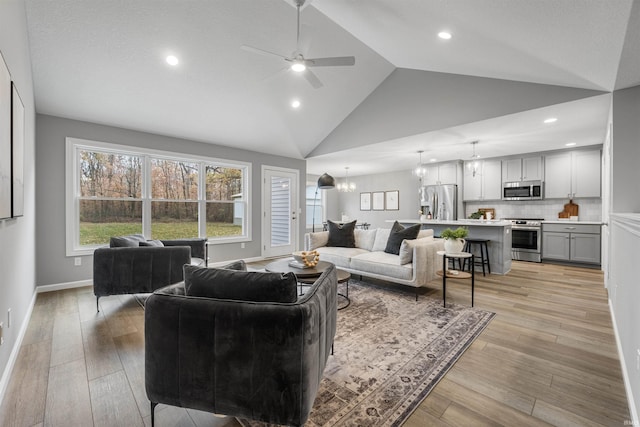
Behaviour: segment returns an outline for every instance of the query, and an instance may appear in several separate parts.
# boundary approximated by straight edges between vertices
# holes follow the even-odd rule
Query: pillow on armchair
[[[285,273],[253,272],[234,270],[223,268],[207,268],[185,265],[184,272],[185,292],[187,296],[193,296],[246,301],[265,302],[291,303],[297,301],[297,279],[293,273]]]
[[[141,243],[146,242],[146,238],[141,234],[136,234],[132,235],[113,237],[110,238],[110,247],[139,247]]]

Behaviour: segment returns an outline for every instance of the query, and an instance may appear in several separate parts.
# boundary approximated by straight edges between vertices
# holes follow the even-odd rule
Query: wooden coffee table
[[[324,261],[319,261],[315,267],[301,269],[288,265],[294,258],[288,258],[275,261],[266,265],[265,270],[269,272],[286,273],[290,272],[295,274],[300,287],[300,293],[302,296],[302,285],[312,285],[317,279],[327,268],[334,264]],[[349,290],[349,282],[351,275],[349,272],[340,269],[336,269],[338,284],[345,283],[346,285],[346,294],[342,294],[338,292],[338,296],[346,299],[347,304],[338,308],[338,310],[344,309],[350,305]]]

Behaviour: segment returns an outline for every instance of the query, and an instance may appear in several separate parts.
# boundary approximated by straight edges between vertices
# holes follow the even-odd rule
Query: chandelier
[[[345,179],[343,183],[337,183],[336,188],[341,192],[351,192],[355,191],[356,187],[355,183],[353,182],[349,182],[348,175],[348,173],[349,167],[345,167],[346,172],[345,173]]]
[[[473,141],[471,142],[473,149],[473,153],[471,157],[471,161],[467,163],[468,167],[471,171],[472,172],[472,176],[475,177],[479,169],[480,164],[479,160],[480,156],[476,154],[475,150],[476,144],[477,146],[478,141]]]
[[[414,171],[414,175],[418,177],[420,179],[424,178],[426,175],[426,169],[423,165],[421,155],[422,157],[423,150],[418,150],[419,156],[419,161],[417,166]]]

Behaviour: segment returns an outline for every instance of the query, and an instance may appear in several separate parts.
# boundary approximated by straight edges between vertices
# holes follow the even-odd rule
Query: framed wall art
[[[364,193],[360,193],[360,210],[363,211],[367,211],[371,210],[371,194],[370,192],[366,192]]]
[[[12,185],[11,189],[12,197],[12,217],[24,216],[24,153],[25,131],[25,109],[16,87],[12,82],[12,92],[11,96],[12,104],[11,124],[12,156]]]
[[[377,211],[375,210],[380,211],[384,210],[384,192],[373,192],[372,195],[372,210]]]
[[[11,76],[0,51],[0,219],[11,218],[11,206],[12,202],[11,191],[11,165],[12,161],[11,152]]]
[[[385,209],[388,210],[399,210],[399,193],[398,189],[393,191],[386,191],[385,194]]]

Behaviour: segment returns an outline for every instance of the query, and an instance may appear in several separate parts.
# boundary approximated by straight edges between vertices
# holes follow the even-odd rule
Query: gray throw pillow
[[[139,241],[139,246],[152,247],[164,247],[164,244],[159,240],[146,240],[148,241],[140,242]]]
[[[140,242],[146,242],[146,238],[141,234],[136,234],[132,235],[113,237],[110,238],[110,247],[136,247],[140,246]]]
[[[403,240],[411,240],[416,239],[420,231],[421,225],[419,223],[405,228],[400,224],[396,220],[391,229],[384,252],[399,255],[400,248]]]
[[[355,228],[356,220],[347,223],[341,224],[336,223],[328,219],[328,228],[329,234],[328,241],[326,245],[328,247],[340,247],[355,248],[355,236],[354,232]]]
[[[197,267],[189,265],[184,265],[185,294],[191,296],[261,302],[291,303],[297,301],[297,281],[295,275],[291,273],[250,272],[226,269]]]

